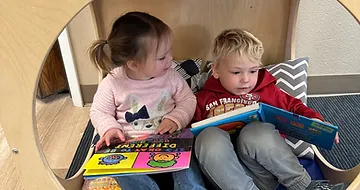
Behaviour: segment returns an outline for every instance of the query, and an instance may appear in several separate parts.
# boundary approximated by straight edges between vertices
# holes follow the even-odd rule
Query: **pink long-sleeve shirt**
[[[112,75],[107,75],[99,85],[90,110],[90,117],[93,124],[101,137],[111,128],[117,128],[122,130],[126,136],[131,137],[153,133],[160,123],[163,118],[169,118],[177,124],[179,130],[186,127],[191,120],[194,114],[196,106],[196,99],[186,82],[175,70],[169,69],[163,76],[157,77],[147,80],[133,80],[127,77],[126,73],[122,67],[118,67],[112,70]]]

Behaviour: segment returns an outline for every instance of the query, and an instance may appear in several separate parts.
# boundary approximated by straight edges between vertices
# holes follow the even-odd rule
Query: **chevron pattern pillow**
[[[307,71],[309,59],[308,57],[299,58],[294,60],[289,60],[279,64],[270,65],[265,68],[277,79],[277,85],[280,89],[294,97],[299,98],[305,105],[307,100]],[[310,144],[301,140],[288,136],[285,138],[285,142],[290,146],[296,156],[310,159],[314,159],[314,152]]]

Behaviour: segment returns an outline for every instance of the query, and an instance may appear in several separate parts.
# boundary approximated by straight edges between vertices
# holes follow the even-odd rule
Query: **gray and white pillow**
[[[307,98],[307,71],[309,59],[308,57],[298,58],[299,59],[285,61],[282,63],[267,66],[266,68],[277,80],[277,86],[285,92],[296,98],[300,99],[302,102],[306,104]]]
[[[308,57],[298,58],[299,59],[285,61],[282,63],[267,66],[266,68],[277,80],[277,85],[280,89],[294,97],[299,98],[305,105],[307,100],[307,71],[309,59]],[[286,136],[285,141],[290,147],[296,156],[310,159],[314,159],[314,152],[309,143],[302,141],[290,136]]]

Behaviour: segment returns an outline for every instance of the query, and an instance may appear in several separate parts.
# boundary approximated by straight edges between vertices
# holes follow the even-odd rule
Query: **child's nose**
[[[244,83],[249,82],[249,77],[247,73],[245,73],[241,75],[240,81]]]
[[[173,59],[173,57],[171,53],[168,58],[168,61],[171,65],[171,63]]]
[[[167,67],[170,67],[172,64],[173,58],[171,54],[168,58],[167,65]]]

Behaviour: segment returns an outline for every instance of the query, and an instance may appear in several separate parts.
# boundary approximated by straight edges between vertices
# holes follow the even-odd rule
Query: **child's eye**
[[[165,57],[162,57],[158,60],[163,60],[167,57],[163,56]]]
[[[236,71],[231,71],[231,74],[238,75],[236,74],[240,74],[240,72]]]
[[[258,70],[253,70],[249,72],[253,74],[258,72]]]

